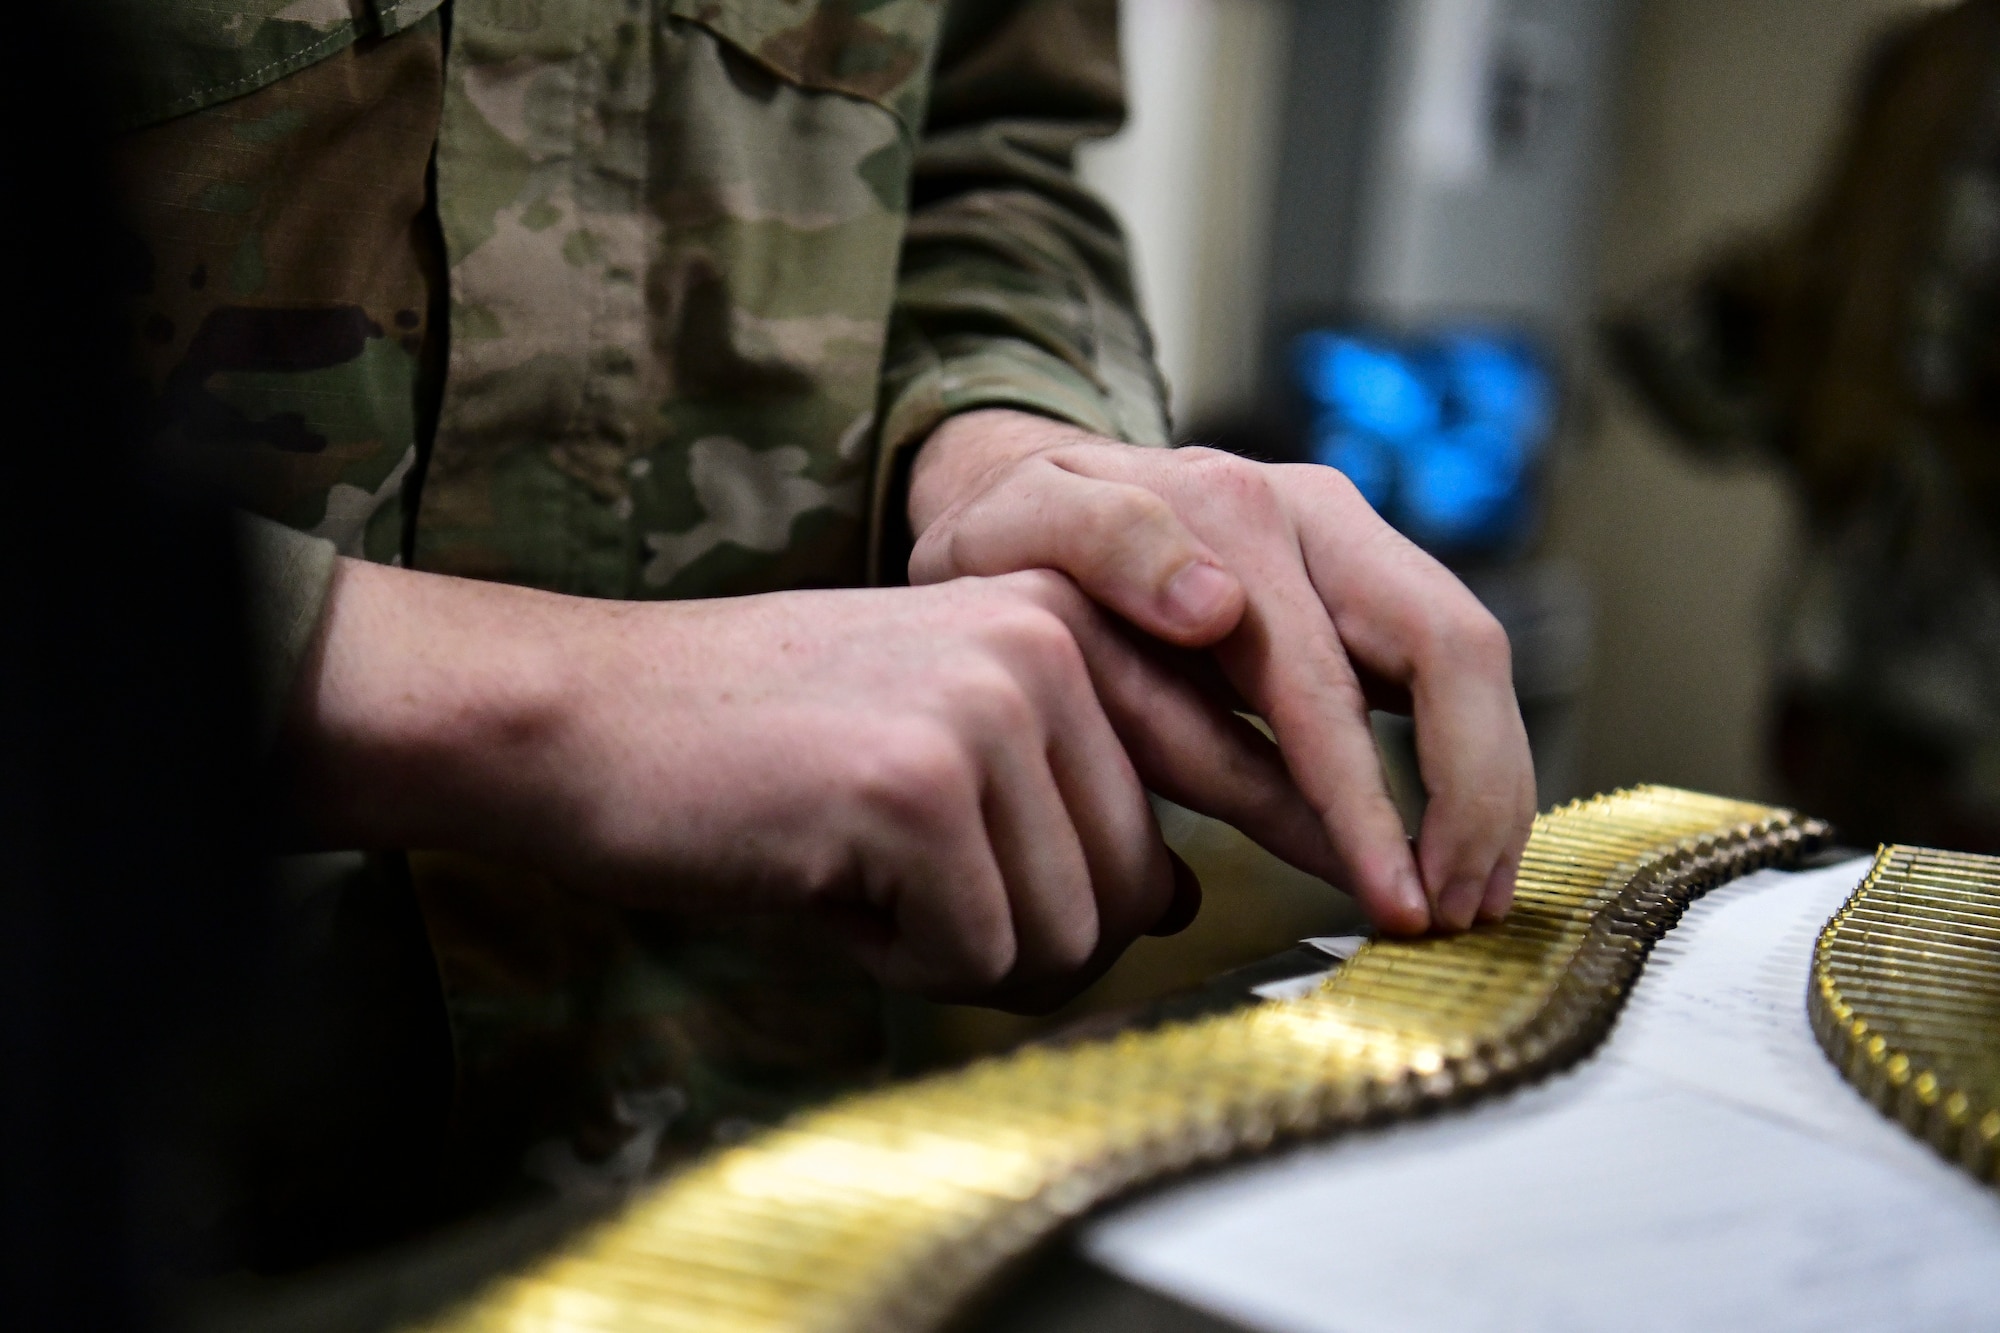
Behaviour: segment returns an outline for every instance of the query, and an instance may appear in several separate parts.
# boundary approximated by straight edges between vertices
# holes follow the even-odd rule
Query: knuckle
[[[965,666],[943,690],[948,716],[972,735],[1003,738],[1033,732],[1039,728],[1040,716],[1021,681],[999,663],[986,659]]]
[[[972,991],[989,990],[1005,981],[1015,968],[1016,950],[1010,933],[999,929],[979,929],[971,931],[962,939],[963,955],[958,969],[963,986]]]
[[[1240,457],[1214,447],[1197,444],[1186,444],[1171,449],[1171,455],[1183,466],[1198,468],[1229,464],[1242,461]]]
[[[1155,492],[1140,486],[1118,485],[1103,488],[1091,510],[1090,521],[1094,534],[1100,538],[1114,538],[1136,531],[1172,526],[1178,523],[1172,505]]]
[[[947,726],[911,722],[884,732],[875,746],[858,747],[850,759],[855,768],[852,783],[865,805],[889,816],[895,822],[931,831],[953,824],[977,811],[978,765],[967,744]]]
[[[1066,913],[1053,932],[1048,943],[1046,964],[1055,975],[1067,976],[1084,968],[1093,958],[1098,943],[1100,928],[1095,911],[1080,910]],[[1084,899],[1087,904],[1087,889]]]
[[[1466,794],[1463,799],[1474,827],[1492,834],[1503,835],[1510,831],[1516,817],[1517,802],[1512,792],[1499,788],[1494,784],[1481,784],[1479,788]]]
[[[936,570],[939,578],[986,572],[983,567],[985,541],[976,502],[972,508],[957,516],[956,521],[935,525],[925,538],[931,542],[928,550],[921,549],[912,555],[913,568],[918,554],[923,554],[928,568]]]
[[[1093,930],[1086,934],[1067,932],[1051,940],[1041,974],[1047,980],[1063,980],[1083,971],[1092,960],[1097,933]]]
[[[1197,471],[1197,482],[1203,493],[1223,498],[1239,516],[1261,525],[1276,521],[1284,510],[1273,468],[1226,454],[1217,454],[1200,462]]]
[[[1480,674],[1511,674],[1511,643],[1501,622],[1469,593],[1461,592],[1458,596],[1436,600],[1427,614],[1419,617],[1416,632],[1419,650],[1432,661],[1458,664]]]
[[[1367,504],[1358,487],[1347,474],[1329,466],[1318,469],[1313,475],[1324,498],[1331,498],[1343,505]]]
[[[1347,474],[1329,466],[1312,465],[1288,465],[1282,469],[1289,479],[1295,476],[1297,493],[1310,496],[1312,508],[1325,519],[1330,527],[1347,535],[1349,539],[1361,537],[1376,541],[1389,540],[1399,545],[1406,541],[1381,514]]]
[[[995,580],[994,585],[1017,610],[1028,613],[1054,614],[1060,609],[1077,603],[1081,597],[1074,585],[1066,576],[1046,568],[1037,568],[1010,573]],[[994,622],[1003,625],[1010,623],[1003,618]]]
[[[1106,446],[1104,442],[1079,429],[1071,428],[1068,434],[1058,442],[1042,449],[1014,466],[1021,469],[1054,467],[1066,471],[1084,471],[1088,469],[1092,455],[1102,453]]]
[[[1449,811],[1450,827],[1456,831],[1443,859],[1453,868],[1483,871],[1501,842],[1512,833],[1518,817],[1516,799],[1511,790],[1471,773],[1440,780],[1434,799],[1441,800],[1440,811]]]
[[[920,536],[913,547],[910,562],[912,581],[936,582],[968,575],[994,575],[1008,572],[1010,544],[1007,535],[1010,530],[1003,496],[991,489],[947,511]]]
[[[995,626],[1011,657],[1038,677],[1060,677],[1083,671],[1083,655],[1069,626],[1060,615],[1042,605],[1023,602],[1017,604],[1006,618]]]
[[[1094,948],[1110,936],[1120,942],[1120,947],[1155,924],[1173,903],[1174,895],[1171,878],[1147,875],[1142,868],[1133,868],[1113,902],[1107,904],[1098,939],[1092,943]]]
[[[1458,631],[1458,648],[1477,667],[1489,673],[1511,673],[1511,643],[1505,628],[1498,619],[1483,607],[1476,605],[1465,617]]]
[[[959,539],[956,528],[934,524],[913,546],[907,569],[908,579],[913,586],[947,581],[958,573],[956,548]]]

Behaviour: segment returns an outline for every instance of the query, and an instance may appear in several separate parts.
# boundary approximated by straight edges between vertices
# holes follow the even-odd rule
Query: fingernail
[[[1225,611],[1235,592],[1236,582],[1228,573],[1210,562],[1197,560],[1182,568],[1167,584],[1164,597],[1168,610],[1176,620],[1192,628],[1201,628]]]
[[[1514,867],[1503,861],[1489,874],[1482,896],[1479,912],[1480,919],[1488,921],[1497,921],[1504,918],[1511,906],[1515,884],[1516,871]]]
[[[1415,873],[1406,873],[1398,877],[1393,891],[1398,905],[1407,916],[1412,932],[1427,930],[1431,922],[1430,904]]]

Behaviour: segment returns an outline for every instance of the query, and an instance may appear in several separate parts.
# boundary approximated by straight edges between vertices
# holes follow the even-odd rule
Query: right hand
[[[1222,676],[1273,731],[1293,792],[1321,818],[1318,842],[1340,853],[1328,869],[1291,829],[1211,799],[1220,792],[1189,790],[1217,767],[1210,747],[1186,745],[1147,775],[1155,790],[1238,827],[1276,853],[1351,890],[1380,929],[1402,935],[1504,916],[1536,808],[1532,756],[1513,687],[1509,641],[1503,627],[1445,567],[1386,524],[1348,480],[1329,467],[1260,463],[1203,448],[1150,449],[1087,435],[1064,423],[1011,409],[986,408],[948,418],[915,457],[907,510],[917,541],[908,567],[914,584],[1032,569],[1058,570],[1109,612],[1158,641],[1194,651],[1182,660]],[[1408,714],[1428,802],[1415,843],[1405,836],[1368,718],[1371,707]]]
[[[347,845],[436,846],[525,856],[569,883],[637,904],[732,910],[806,909],[825,913],[884,984],[941,998],[1034,1009],[1057,1004],[1103,970],[1139,933],[1184,925],[1198,890],[1162,843],[1140,775],[1099,699],[1145,696],[1160,673],[1063,577],[1040,571],[912,589],[791,593],[691,603],[604,603],[344,562],[291,728],[309,806],[324,836]],[[1222,768],[1249,775],[1277,761],[1258,751]],[[1287,822],[1313,827],[1303,804]]]

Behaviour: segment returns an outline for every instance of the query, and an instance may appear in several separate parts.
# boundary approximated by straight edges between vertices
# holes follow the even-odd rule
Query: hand
[[[1094,600],[1162,643],[1208,651],[1241,700],[1179,692],[1150,701],[1125,699],[1112,712],[1144,778],[1169,798],[1231,822],[1290,861],[1349,887],[1381,928],[1405,934],[1503,916],[1534,810],[1533,769],[1513,690],[1506,633],[1450,572],[1383,523],[1344,476],[1327,467],[1261,465],[1207,449],[1137,449],[1024,413],[991,409],[948,419],[923,446],[912,475],[908,510],[917,539],[909,568],[913,584],[1041,567],[1064,572]],[[1367,716],[1371,706],[1414,715],[1418,760],[1430,802],[1413,852],[1388,793]],[[1280,753],[1252,760],[1240,732],[1218,747],[1226,706],[1244,701],[1271,725]],[[1315,814],[1331,858],[1316,861],[1287,813],[1297,801]],[[1248,807],[1209,775],[1248,767],[1258,775],[1258,796]]]
[[[1141,932],[1174,930],[1193,914],[1192,879],[1164,848],[1145,793],[1098,700],[1079,637],[1099,667],[1141,680],[1154,668],[1119,645],[1104,616],[1065,579],[1044,571],[923,589],[800,593],[677,604],[600,602],[342,561],[314,659],[295,697],[288,740],[317,828],[337,845],[442,847],[524,857],[570,884],[640,905],[729,910],[814,910],[825,914],[884,983],[941,998],[1049,1008],[1095,977]]]

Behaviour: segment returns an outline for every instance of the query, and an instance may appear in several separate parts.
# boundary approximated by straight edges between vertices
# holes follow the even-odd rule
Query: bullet
[[[1976,874],[2000,875],[2000,857],[1899,844],[1893,844],[1880,849],[1877,857],[1891,865],[1920,866],[1933,865],[1964,869]]]
[[[1877,1017],[1870,1017],[1857,1021],[1848,1021],[1840,1039],[1851,1044],[1865,1044],[1880,1036],[1886,1047],[1912,1054],[1926,1064],[1949,1069],[1955,1077],[1968,1077],[1993,1063],[1986,1053],[1992,1050],[1994,1034],[1988,1032],[1983,1040],[1961,1040],[1960,1035],[1947,1030],[1926,1030],[1920,1025],[1903,1024]]]
[[[1886,985],[1901,975],[1920,980],[1949,982],[1968,994],[1991,996],[2000,979],[1990,967],[1980,965],[1981,960],[1970,962],[1946,949],[1933,946],[1900,945],[1877,939],[1862,945],[1835,939],[1827,943],[1825,954],[1828,967],[1850,975],[1873,978]]]
[[[1879,865],[1871,879],[1871,887],[1901,887],[1909,896],[1919,899],[1932,897],[1985,914],[2000,906],[2000,864],[1977,867],[1948,867],[1925,864],[1896,864]]]
[[[1845,905],[1828,925],[1844,936],[1867,938],[1871,936],[1917,940],[1930,940],[1991,958],[2000,966],[2000,916],[1990,925],[1952,913],[1917,915],[1910,913],[1901,905],[1893,905],[1872,897]]]
[[[1868,1017],[1901,1017],[1914,1018],[1932,1015],[1960,1019],[1964,1025],[2000,1027],[2000,1013],[1993,1005],[1965,997],[1953,988],[1944,986],[1882,985],[1857,980],[1835,978],[1834,985],[1839,1005],[1844,1011]]]
[[[1820,955],[1839,975],[1882,980],[1899,975],[1945,977],[1964,993],[2000,1000],[1994,989],[2000,985],[2000,974],[1986,959],[1932,943],[1907,943],[1878,939],[1864,941],[1836,938],[1829,940]]]

